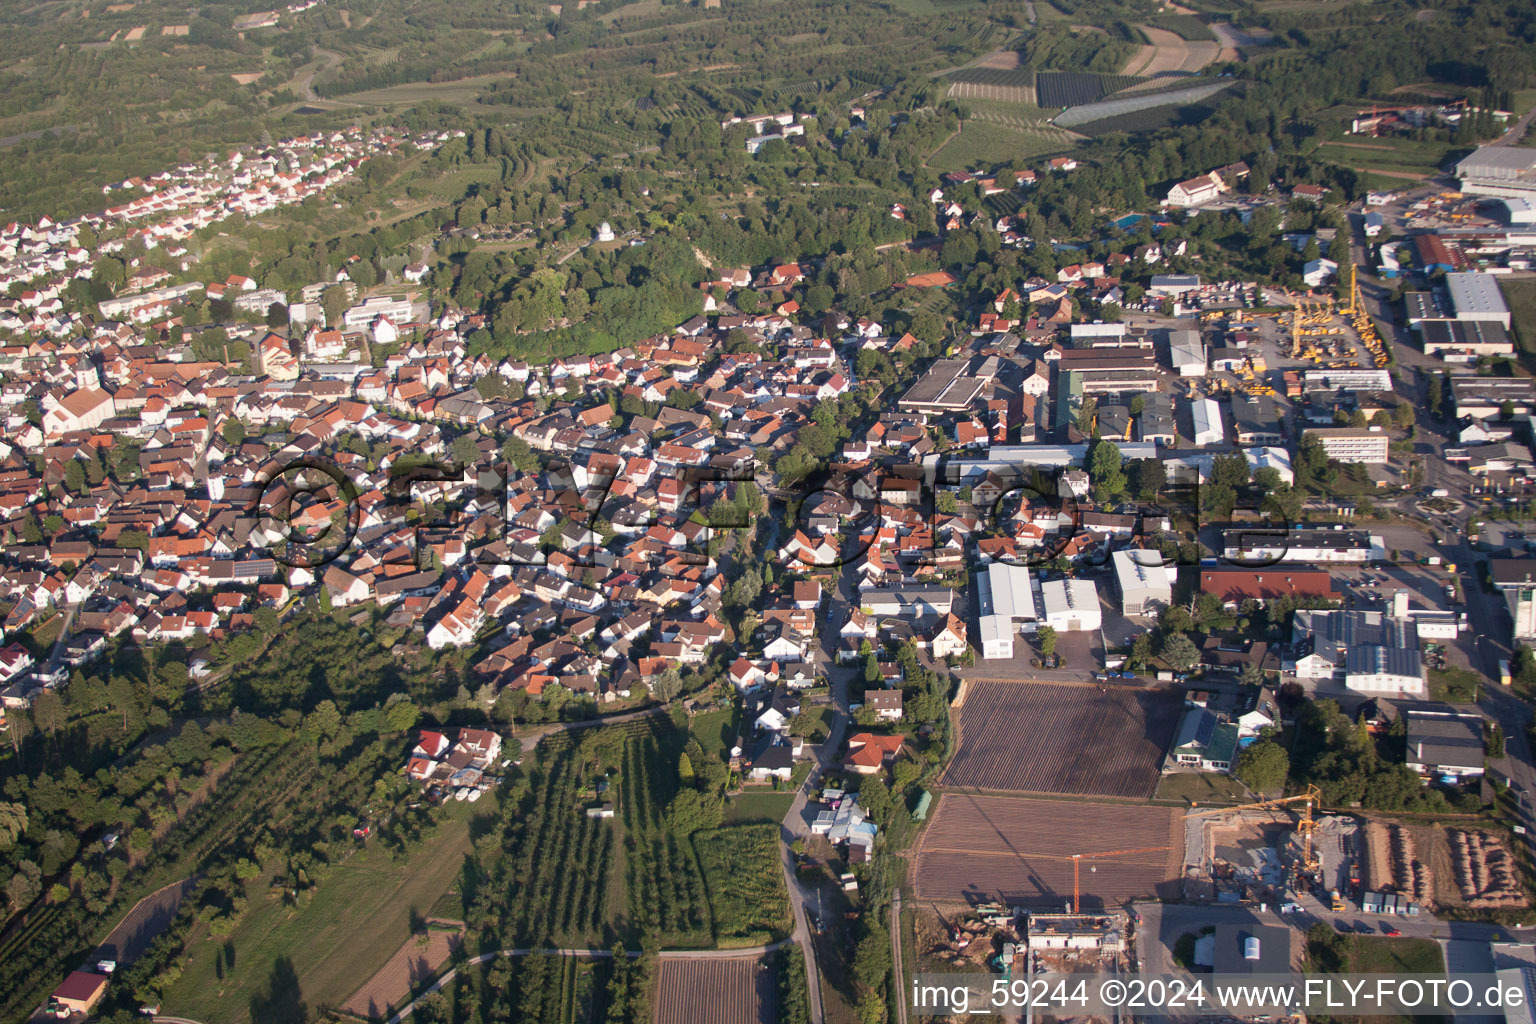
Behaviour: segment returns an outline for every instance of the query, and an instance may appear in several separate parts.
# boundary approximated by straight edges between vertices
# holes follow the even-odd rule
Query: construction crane
[[[1185,818],[1253,809],[1274,809],[1300,802],[1306,803],[1298,829],[1303,839],[1303,865],[1308,872],[1316,869],[1316,863],[1313,852],[1313,836],[1316,825],[1314,818],[1314,808],[1320,809],[1321,793],[1316,785],[1309,784],[1305,792],[1294,796],[1273,799],[1229,807],[1220,807],[1186,813]]]
[[[1080,895],[1080,866],[1082,859],[1086,857],[1091,860],[1102,859],[1143,853],[1164,852],[1168,850],[1168,846],[1109,851],[1101,853],[1077,854],[1072,855],[1073,869],[1073,891],[1072,910],[1074,914],[1081,912]]]

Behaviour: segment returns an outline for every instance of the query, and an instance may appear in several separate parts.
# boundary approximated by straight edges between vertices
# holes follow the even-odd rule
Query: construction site
[[[1235,807],[1190,812],[1185,818],[1185,848],[1184,889],[1186,897],[1232,903],[1263,903],[1285,912],[1295,907],[1298,896],[1312,893],[1331,905],[1360,890],[1361,851],[1358,821],[1353,816],[1321,815],[1317,789],[1309,787],[1308,793]]]
[[[1471,910],[1519,909],[1529,904],[1519,878],[1519,871],[1504,834],[1479,828],[1370,821],[1365,827],[1365,904],[1375,905],[1394,895],[1431,909],[1459,907]]]
[[[977,973],[989,970],[1011,978],[1046,972],[1070,973],[1123,971],[1130,967],[1126,958],[1129,921],[1126,912],[1087,913],[1036,913],[990,901],[965,911],[944,913],[935,903],[917,912],[915,926],[921,969],[947,973]]]
[[[1300,896],[1311,894],[1335,912],[1357,905],[1369,912],[1412,916],[1450,907],[1478,910],[1517,909],[1529,905],[1507,837],[1495,830],[1379,820],[1366,816],[1321,813],[1318,790],[1311,788],[1305,794],[1236,807],[1193,811],[1185,816],[1184,893],[1187,898],[1246,904],[1266,904],[1283,913],[1297,909]]]

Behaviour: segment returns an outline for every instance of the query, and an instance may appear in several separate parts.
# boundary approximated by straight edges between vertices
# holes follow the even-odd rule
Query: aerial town
[[[1536,730],[1536,89],[1405,85],[1334,98],[1328,140],[1299,151],[1303,106],[1241,138],[1285,136],[1291,148],[1200,143],[1195,125],[1167,119],[1145,131],[1181,133],[1177,159],[1143,145],[1131,120],[1195,86],[1220,123],[1277,85],[1257,73],[1291,15],[1157,10],[1103,39],[1029,3],[1008,17],[1036,43],[982,53],[947,73],[672,93],[663,44],[643,75],[660,86],[609,108],[575,90],[550,109],[521,76],[564,52],[628,52],[621,34],[669,30],[618,3],[553,5],[513,53],[480,23],[395,41],[404,16],[309,1],[70,44],[71,60],[139,59],[153,46],[262,58],[262,73],[218,65],[216,90],[256,89],[260,141],[209,127],[167,161],[27,207],[0,181],[0,718],[0,1021],[499,1024],[505,1022],[892,1024],[983,1015],[921,999],[935,977],[988,987],[1062,976],[1484,975],[1536,999]],[[939,163],[974,124],[1005,125],[1021,89],[1051,117],[1006,131],[1063,145]],[[1432,144],[1443,161],[1419,173],[1323,168],[1328,151],[1415,153]],[[100,129],[81,122],[0,139],[72,162]],[[985,1019],[1070,1018],[1071,1009],[993,1005]],[[416,60],[451,62],[468,77],[410,78]],[[80,11],[159,25],[131,4]],[[1130,183],[1112,147],[1156,167]],[[731,20],[730,4],[707,0],[686,16]],[[1125,1017],[1194,1017],[1160,1005]],[[1514,74],[1490,51],[1488,81]]]

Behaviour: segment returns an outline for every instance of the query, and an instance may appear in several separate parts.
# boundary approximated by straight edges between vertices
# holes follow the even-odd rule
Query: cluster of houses
[[[70,310],[66,291],[73,278],[90,278],[97,259],[119,254],[128,261],[127,280],[119,295],[101,304],[102,316],[142,325],[168,320],[189,293],[204,289],[201,283],[169,284],[192,265],[187,243],[197,231],[236,215],[251,217],[322,193],[351,178],[368,157],[410,149],[434,149],[453,135],[449,132],[413,133],[384,128],[354,128],[291,138],[257,150],[238,149],[223,157],[183,165],[148,177],[135,177],[102,186],[111,205],[100,211],[59,222],[45,216],[35,224],[9,223],[0,229],[0,293],[11,293],[0,299],[0,330],[62,339],[88,329],[78,312]],[[132,257],[136,243],[164,258]],[[84,233],[98,239],[87,246],[80,243]]]
[[[456,799],[475,799],[498,779],[504,762],[501,756],[502,737],[493,731],[461,727],[452,739],[442,732],[422,729],[405,765],[406,776],[430,790],[443,794],[453,794]]]

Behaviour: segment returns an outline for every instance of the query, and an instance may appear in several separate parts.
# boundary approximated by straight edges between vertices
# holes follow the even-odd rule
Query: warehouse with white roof
[[[1173,579],[1177,569],[1175,564],[1164,564],[1164,558],[1159,551],[1140,549],[1122,549],[1112,552],[1112,562],[1122,602],[1122,610],[1125,615],[1149,615],[1171,603]]]
[[[1221,444],[1225,439],[1225,435],[1220,406],[1214,399],[1206,398],[1192,402],[1191,409],[1193,430],[1192,439],[1196,446]]]
[[[1205,377],[1207,370],[1207,353],[1198,331],[1188,330],[1177,330],[1169,332],[1170,367],[1182,377]]]
[[[978,621],[981,636],[982,656],[985,660],[1013,658],[1015,637],[1022,627],[1032,633],[1038,622],[1038,606],[1035,591],[1039,584],[1025,566],[991,562],[977,577]]]
[[[1456,172],[1461,191],[1470,194],[1517,198],[1536,198],[1536,149],[1512,146],[1483,146],[1457,163]]]
[[[1102,613],[1095,584],[1089,579],[1065,579],[1043,582],[1040,586],[1044,614],[1042,622],[1059,632],[1099,630],[1102,626]]]
[[[1507,330],[1511,324],[1510,311],[1494,277],[1488,274],[1476,272],[1455,272],[1447,274],[1445,279],[1455,319],[1461,321],[1497,322]]]

